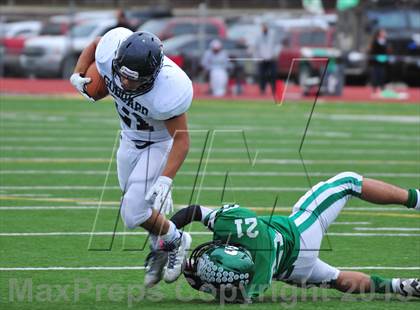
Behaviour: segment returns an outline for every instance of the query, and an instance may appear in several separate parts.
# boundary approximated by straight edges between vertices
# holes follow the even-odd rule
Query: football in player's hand
[[[91,78],[91,82],[87,84],[86,83],[85,89],[88,95],[94,99],[95,100],[99,100],[107,96],[108,94],[108,90],[105,84],[105,82],[101,75],[99,73],[96,66],[95,62],[93,62],[89,67],[86,73],[85,72],[85,77],[87,77]]]

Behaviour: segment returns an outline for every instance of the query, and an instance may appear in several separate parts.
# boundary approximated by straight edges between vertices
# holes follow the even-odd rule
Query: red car
[[[204,34],[225,38],[226,36],[226,25],[222,19],[210,17],[205,18],[189,17],[176,17],[172,18],[165,18],[149,20],[142,25],[137,31],[147,31],[153,33],[159,37],[162,41],[176,36],[188,34],[198,34],[200,31],[200,26],[202,26]]]
[[[290,68],[293,59],[304,58],[307,60],[295,60],[291,73],[291,77],[297,80],[301,86],[302,85],[301,81],[309,76],[314,75],[314,72],[319,71],[326,62],[315,60],[318,58],[336,57],[338,54],[338,50],[334,46],[334,30],[330,28],[329,29],[317,28],[295,28],[288,30],[283,41],[283,46],[278,57],[278,74],[282,77],[287,77],[289,73]]]

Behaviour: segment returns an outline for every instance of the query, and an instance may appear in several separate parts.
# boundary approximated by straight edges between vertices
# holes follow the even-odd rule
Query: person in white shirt
[[[84,96],[91,100],[85,89],[86,84],[90,82],[90,78],[83,77],[90,65],[95,62],[99,73],[104,78],[109,94],[113,97],[117,113],[120,119],[121,137],[117,157],[118,178],[123,195],[120,210],[121,216],[127,228],[132,229],[141,226],[151,233],[151,253],[148,257],[145,280],[145,286],[151,287],[160,281],[162,277],[169,283],[174,281],[179,277],[186,255],[191,243],[191,238],[188,233],[177,230],[174,224],[166,219],[161,213],[170,213],[173,209],[171,194],[172,181],[187,155],[189,147],[189,138],[186,113],[191,104],[193,95],[192,82],[178,66],[163,54],[163,45],[156,35],[146,32],[133,32],[126,28],[120,27],[111,30],[85,48],[79,58],[70,81]]]
[[[257,38],[253,50],[253,55],[258,61],[258,67],[259,85],[261,94],[265,94],[266,85],[268,82],[271,86],[272,92],[274,95],[276,92],[277,64],[277,58],[280,52],[281,46],[276,40],[275,35],[272,31],[269,30],[266,24],[262,24],[262,33]]]
[[[209,80],[210,90],[213,95],[218,97],[223,96],[226,94],[227,87],[228,83],[229,75],[228,71],[231,66],[227,52],[223,50],[223,46],[220,40],[216,39],[210,42],[210,47],[204,54],[201,63],[204,69],[208,72],[209,76]]]

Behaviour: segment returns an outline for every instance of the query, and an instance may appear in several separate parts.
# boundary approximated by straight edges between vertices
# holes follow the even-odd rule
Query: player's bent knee
[[[123,206],[121,209],[121,216],[125,226],[129,229],[134,229],[138,227],[142,224],[149,219],[152,214],[152,209],[144,210],[144,212],[138,213],[127,211],[127,209]]]
[[[120,213],[123,221],[125,225],[128,229],[132,229],[136,228],[142,224],[149,219],[152,213],[151,209],[144,200],[144,198],[137,195],[129,190],[124,196],[122,205]]]
[[[329,180],[328,183],[336,184],[344,190],[344,189],[348,190],[348,194],[352,195],[353,196],[360,196],[361,192],[362,183],[363,177],[359,174],[355,172],[347,171],[346,172],[342,172],[338,174]]]
[[[336,179],[342,179],[347,178],[360,179],[361,176],[358,173],[350,171],[346,171],[338,174],[333,178]]]

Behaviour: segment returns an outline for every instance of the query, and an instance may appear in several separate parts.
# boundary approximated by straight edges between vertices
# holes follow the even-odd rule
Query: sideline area
[[[76,91],[69,81],[58,79],[26,79],[4,78],[0,80],[0,94],[13,95],[78,95]],[[398,94],[403,94],[402,98],[388,97],[373,97],[370,87],[360,86],[344,86],[343,96],[321,96],[322,101],[331,102],[329,101],[352,102],[383,102],[420,103],[420,88],[396,88],[392,90]],[[257,85],[252,85],[248,84],[244,85],[243,93],[239,95],[233,95],[229,93],[225,96],[216,98],[208,94],[208,85],[205,83],[194,83],[194,95],[195,99],[220,99],[227,100],[231,99],[240,100],[263,100],[272,101],[273,97],[270,93],[268,87],[265,95],[260,95]],[[291,101],[313,100],[314,95],[304,96],[299,86],[293,85],[287,85],[284,100]],[[276,95],[281,98],[281,94]]]

